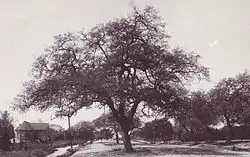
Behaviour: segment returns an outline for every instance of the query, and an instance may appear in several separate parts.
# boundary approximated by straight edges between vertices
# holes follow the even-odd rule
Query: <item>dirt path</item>
[[[57,151],[56,151],[53,153],[47,156],[48,157],[54,157],[65,154],[66,153],[69,148],[70,150],[70,146],[65,146],[67,147],[58,148]],[[79,145],[74,145],[73,148],[77,147]]]
[[[134,145],[134,148],[138,151],[135,153],[129,154],[124,152],[123,150],[123,146],[121,145],[115,145],[114,143],[110,142],[111,143],[104,141],[99,141],[86,146],[82,148],[70,157],[86,157],[84,156],[91,157],[114,157],[112,156],[119,157],[136,157],[138,156],[143,157],[147,156],[148,157],[165,157],[163,156],[170,157],[212,157],[216,156],[221,157],[226,157],[230,156],[234,157],[235,156],[239,157],[243,156],[245,157],[250,156],[250,152],[237,152],[228,150],[223,147],[219,147],[215,145],[211,145],[207,144],[197,145],[193,146],[185,144],[154,144],[156,145],[140,144]]]
[[[92,154],[103,152],[106,152],[114,150],[115,147],[122,147],[120,146],[108,146],[106,145],[102,142],[95,142],[92,144],[88,145],[84,147],[80,150],[73,154],[71,157],[81,157],[86,156],[87,153],[89,157]]]

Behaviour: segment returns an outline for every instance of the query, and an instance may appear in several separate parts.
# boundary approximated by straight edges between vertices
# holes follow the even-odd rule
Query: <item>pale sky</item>
[[[28,79],[28,74],[35,57],[42,53],[46,45],[50,45],[53,41],[53,36],[68,31],[78,31],[84,28],[88,29],[98,23],[107,21],[119,16],[125,16],[131,9],[130,5],[135,4],[142,8],[146,4],[153,5],[159,10],[161,15],[168,22],[168,32],[172,36],[171,43],[174,45],[179,45],[189,51],[195,51],[203,57],[201,63],[210,68],[211,76],[211,82],[207,83],[200,83],[193,86],[193,88],[202,88],[207,89],[211,87],[223,77],[234,76],[238,73],[250,68],[250,51],[250,43],[250,0],[146,0],[43,0],[0,0],[0,53],[1,57],[0,68],[1,73],[0,82],[0,110],[9,109],[14,97],[20,92],[23,82]],[[19,113],[13,112],[16,124],[25,120],[30,121],[37,121],[41,118],[44,122],[55,123],[67,128],[67,123],[66,119],[61,120],[57,119],[52,121],[50,119],[52,112],[42,113],[31,111],[21,115]],[[82,120],[91,120],[97,117],[103,110],[96,110],[82,111],[76,116],[71,119],[73,124]]]

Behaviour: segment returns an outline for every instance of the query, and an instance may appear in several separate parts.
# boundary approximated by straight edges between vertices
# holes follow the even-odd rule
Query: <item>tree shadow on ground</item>
[[[214,150],[216,149],[200,148],[185,148],[179,147],[181,148],[151,148],[147,150],[150,150],[152,152],[156,152],[162,154],[168,154],[185,155],[216,155],[214,156],[219,155],[223,155],[232,156],[236,154],[234,153],[225,153]]]
[[[231,143],[227,143],[226,141],[219,142],[215,142],[212,144],[219,145],[223,145],[221,146],[228,145],[232,145],[242,143],[249,143],[250,141],[250,140],[246,140],[242,141],[238,140],[240,141],[232,141]]]
[[[86,156],[106,157],[111,156],[139,156],[154,155],[152,156],[161,155],[191,155],[189,156],[196,155],[205,155],[218,156],[222,155],[229,156],[234,156],[238,154],[232,153],[225,153],[217,151],[212,149],[202,148],[187,148],[183,147],[173,148],[165,148],[149,147],[145,147],[141,148],[139,147],[135,149],[135,152],[131,153],[132,154],[127,153],[122,149],[113,149],[112,151],[104,152],[98,152],[86,154]]]

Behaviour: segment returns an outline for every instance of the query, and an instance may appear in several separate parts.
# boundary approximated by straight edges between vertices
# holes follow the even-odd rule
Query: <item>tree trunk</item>
[[[113,127],[115,133],[116,143],[117,144],[119,144],[119,138],[118,131],[117,127],[118,127],[116,123]]]
[[[72,134],[70,120],[70,116],[68,116],[68,122],[69,130],[70,142],[70,146],[72,150],[73,148],[73,144],[72,139],[73,141],[72,136]]]
[[[164,144],[168,142],[166,141],[168,141],[166,137],[162,137],[162,142],[163,140]]]
[[[118,112],[112,105],[109,105],[117,122],[119,125],[120,130],[122,134],[124,147],[126,152],[133,152],[133,150],[130,138],[129,132],[132,128],[133,120],[133,114],[130,114],[130,116],[126,116],[125,113],[124,107],[122,106],[123,105],[119,106]]]
[[[228,127],[227,125],[227,141],[225,141],[229,144],[231,144],[232,138],[233,128],[230,124]]]
[[[119,143],[119,139],[118,132],[119,131],[115,130],[116,142],[118,145]]]
[[[131,119],[127,117],[128,118],[123,119],[119,119],[118,122],[120,126],[120,130],[122,134],[123,142],[125,150],[125,151],[131,153],[129,152],[133,152],[133,150],[132,146],[129,132],[131,129],[132,128],[131,125],[133,121],[133,119]]]
[[[124,145],[126,153],[127,152],[133,152],[133,150],[130,137],[128,133],[128,131],[124,130],[122,130],[123,140]]]
[[[230,122],[230,119],[226,116],[224,116],[226,120],[227,130],[227,138],[226,142],[227,144],[231,144],[232,139],[233,127]]]

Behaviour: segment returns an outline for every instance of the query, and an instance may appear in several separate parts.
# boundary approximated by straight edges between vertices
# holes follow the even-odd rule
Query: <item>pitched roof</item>
[[[47,130],[49,126],[49,124],[47,123],[30,123],[26,121],[25,121],[17,127],[16,130],[20,131],[24,131],[39,130]]]
[[[30,123],[34,131],[35,130],[47,130],[49,126],[49,124],[47,123]]]

